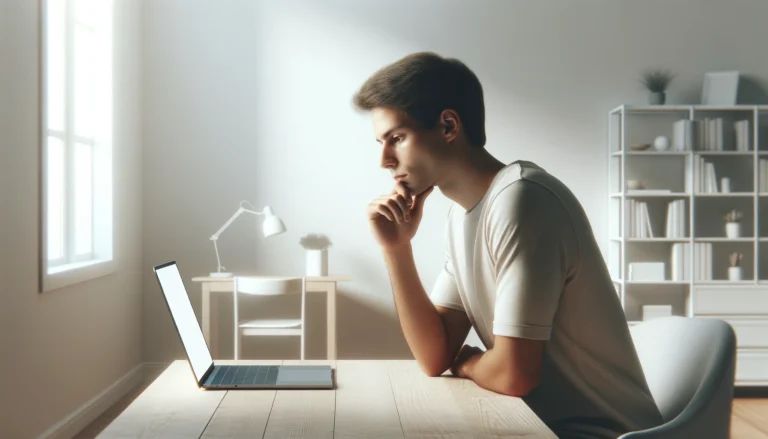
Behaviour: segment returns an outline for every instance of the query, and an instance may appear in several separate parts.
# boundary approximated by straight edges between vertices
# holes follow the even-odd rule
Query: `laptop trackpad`
[[[328,366],[281,366],[278,371],[277,384],[296,384],[319,385],[327,384],[331,383],[331,368]]]

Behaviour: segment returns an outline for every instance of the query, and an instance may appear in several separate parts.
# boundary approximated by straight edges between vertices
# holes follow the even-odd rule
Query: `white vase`
[[[736,222],[730,222],[726,223],[726,237],[729,238],[739,238],[740,236],[740,223]]]
[[[308,249],[306,252],[306,276],[328,276],[328,254],[327,249]]]
[[[742,280],[742,267],[738,266],[733,266],[728,268],[728,279],[731,281],[738,281]]]

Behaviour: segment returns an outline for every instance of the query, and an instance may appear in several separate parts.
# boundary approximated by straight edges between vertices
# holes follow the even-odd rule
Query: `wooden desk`
[[[412,437],[479,438],[513,437],[531,439],[556,437],[522,400],[494,393],[481,388],[471,381],[448,376],[432,378],[425,375],[414,360],[258,361],[257,364],[330,364],[335,367],[335,390],[251,390],[215,391],[199,389],[186,360],[174,362],[128,407],[102,433],[98,438],[254,438],[276,439],[373,438],[379,439]],[[220,364],[254,364],[253,360],[227,360]]]
[[[219,358],[217,342],[212,344],[212,340],[217,340],[215,331],[217,327],[217,308],[216,301],[211,301],[211,293],[233,293],[234,285],[233,278],[196,277],[191,280],[202,284],[202,327],[204,336],[211,349],[213,358]],[[327,294],[327,358],[333,360],[337,359],[336,318],[336,283],[352,280],[345,276],[311,276],[306,278],[306,293],[323,292]]]

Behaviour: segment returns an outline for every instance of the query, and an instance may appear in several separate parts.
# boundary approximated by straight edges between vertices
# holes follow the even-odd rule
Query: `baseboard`
[[[142,383],[145,378],[151,374],[157,375],[168,364],[162,363],[142,363],[137,366],[104,390],[52,426],[40,435],[38,439],[69,439],[76,435],[129,392]]]

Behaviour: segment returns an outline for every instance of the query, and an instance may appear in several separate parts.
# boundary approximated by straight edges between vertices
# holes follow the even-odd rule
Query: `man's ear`
[[[459,130],[460,120],[458,115],[455,111],[450,109],[446,109],[441,113],[440,118],[440,123],[442,130],[442,134],[447,142],[451,142],[458,136]]]

